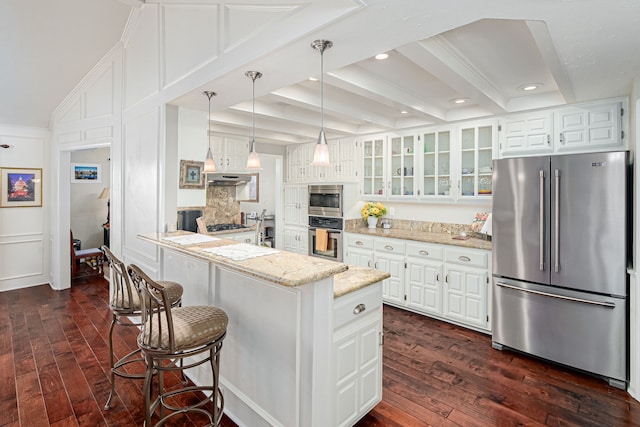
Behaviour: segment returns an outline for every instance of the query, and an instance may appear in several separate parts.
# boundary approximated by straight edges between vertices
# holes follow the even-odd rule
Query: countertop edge
[[[172,233],[147,233],[136,235],[140,239],[171,250],[215,264],[219,267],[249,275],[255,278],[278,284],[283,286],[294,287],[300,286],[327,278],[348,270],[348,266],[343,263],[324,261],[322,267],[316,267],[313,272],[305,276],[294,279],[287,278],[270,274],[263,269],[252,267],[251,262],[255,263],[256,258],[240,261],[235,261],[203,251],[204,248],[240,244],[236,241],[222,238],[213,242],[202,243],[187,245],[180,245],[166,241],[161,241],[162,237],[174,236],[196,233],[182,232],[174,232]],[[270,255],[259,257],[265,259],[275,257],[300,257],[304,255],[283,251]],[[314,263],[322,261],[314,258]]]
[[[383,228],[370,229],[363,227],[360,228],[344,230],[345,233],[350,233],[370,236],[375,237],[392,238],[402,240],[407,240],[425,243],[429,243],[447,245],[492,251],[492,242],[472,237],[466,240],[453,239],[451,234],[447,233],[435,233],[416,230],[398,229],[381,229]]]

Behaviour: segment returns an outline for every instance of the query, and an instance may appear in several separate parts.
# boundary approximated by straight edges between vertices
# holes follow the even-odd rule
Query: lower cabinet
[[[374,407],[382,398],[382,309],[381,284],[377,283],[334,300],[334,317],[335,325],[333,343],[333,363],[336,388],[335,397],[336,401],[335,426],[351,426]]]
[[[360,235],[355,233],[345,233],[345,263],[371,267],[390,273],[391,277],[383,281],[383,299],[385,303],[435,317],[486,332],[490,332],[490,288],[489,284],[490,270],[490,251],[479,249]]]
[[[284,250],[301,254],[308,255],[308,228],[299,227],[285,226],[284,231]]]
[[[229,233],[224,235],[223,237],[229,239],[237,241],[243,243],[251,243],[251,244],[255,242],[255,232],[251,232]]]

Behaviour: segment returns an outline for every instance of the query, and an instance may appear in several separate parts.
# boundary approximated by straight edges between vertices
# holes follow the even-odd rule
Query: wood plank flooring
[[[383,401],[358,423],[357,427],[376,426],[583,426],[640,426],[640,404],[623,391],[610,387],[601,380],[519,354],[492,350],[489,336],[408,312],[384,306],[384,336]],[[143,418],[140,381],[116,379],[116,396],[109,411],[102,410],[110,388],[108,373],[108,334],[110,319],[107,282],[101,279],[76,283],[70,290],[54,291],[47,285],[0,293],[0,426],[140,426]],[[116,328],[116,352],[122,355],[135,348],[136,328]],[[170,425],[203,425],[203,419],[191,416],[176,421]],[[236,426],[226,416],[222,426]],[[172,387],[179,379],[170,376],[167,381]]]

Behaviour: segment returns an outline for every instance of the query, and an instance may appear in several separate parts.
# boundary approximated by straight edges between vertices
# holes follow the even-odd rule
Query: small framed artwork
[[[180,172],[179,189],[205,189],[205,180],[203,172],[204,162],[188,160],[180,160]]]
[[[0,197],[0,207],[38,207],[42,206],[42,169],[38,168],[2,168],[0,171],[0,181],[2,189],[2,193]]]
[[[259,202],[259,173],[251,173],[251,180],[245,185],[247,186],[246,193],[246,199],[239,201],[246,202]]]
[[[75,163],[71,163],[71,183],[101,183],[101,165],[99,164]]]

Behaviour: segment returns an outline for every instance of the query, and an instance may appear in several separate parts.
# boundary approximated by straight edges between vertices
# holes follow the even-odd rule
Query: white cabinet
[[[482,122],[476,122],[463,125],[459,130],[459,142],[454,159],[452,176],[456,181],[456,187],[451,190],[459,199],[482,198],[492,195],[492,171],[494,147],[497,139],[497,120],[489,120]],[[459,163],[454,162],[457,158]]]
[[[308,185],[284,185],[284,223],[288,225],[308,226]]]
[[[374,250],[373,237],[365,236],[357,234],[345,233],[344,236],[345,247],[344,256],[345,263],[358,266],[373,268],[374,266]]]
[[[211,137],[211,140],[213,155],[216,162],[216,168],[218,172],[223,171],[245,171],[246,162],[249,151],[249,144],[248,140],[229,137]]]
[[[289,226],[285,225],[284,230],[284,249],[287,251],[308,255],[308,228]]]
[[[549,110],[524,113],[505,117],[500,119],[500,158],[505,157],[592,152],[621,149],[626,149],[624,131],[626,124],[623,120],[623,113],[627,100],[614,99],[573,105]]]
[[[251,244],[255,243],[255,232],[253,231],[251,232],[228,233],[220,236],[221,237],[228,239],[234,240],[243,243],[251,243]]]
[[[287,172],[287,182],[309,182],[310,164],[312,160],[313,152],[315,144],[301,144],[299,145],[293,145],[287,146],[286,152]]]
[[[336,426],[351,426],[378,403],[382,397],[382,301],[379,283],[348,294],[335,300],[334,305],[334,313],[335,327],[333,341],[333,362],[334,370],[336,409],[334,418]]]
[[[420,189],[418,189],[419,194],[430,197],[450,198],[451,176],[451,128],[445,128],[440,129],[435,128],[423,132],[421,136],[423,141],[422,150],[422,164],[420,176],[422,180],[422,184]]]
[[[384,135],[380,135],[366,139],[362,142],[363,148],[363,169],[362,192],[364,196],[384,198],[388,193],[386,181],[385,162],[385,154],[387,137]]]
[[[407,268],[406,275],[407,299],[406,303],[407,307],[421,311],[429,314],[438,315],[443,315],[442,300],[443,256],[443,251],[441,246],[421,243],[407,243]]]
[[[327,166],[311,166],[316,143],[287,146],[287,173],[286,178],[287,182],[295,183],[328,182],[355,182],[359,179],[360,151],[360,146],[356,140],[337,140],[328,142],[330,158],[330,164]]]
[[[555,123],[557,123],[557,142],[554,150],[559,153],[568,152],[581,152],[602,149],[616,148],[622,146],[622,132],[621,128],[622,108],[622,102],[606,102],[608,103],[589,104],[581,106],[574,106],[561,109],[555,112]]]
[[[485,329],[489,329],[488,308],[488,288],[489,284],[488,265],[488,254],[484,251],[464,248],[466,249],[445,249],[444,316],[457,321]]]
[[[388,195],[392,198],[399,196],[413,196],[417,189],[418,180],[414,179],[415,173],[419,171],[418,164],[418,159],[416,155],[418,137],[412,133],[407,135],[391,135],[389,139],[389,147],[390,153],[387,154],[387,158],[390,159],[388,172],[390,184],[390,191]]]
[[[383,281],[383,287],[382,294],[385,301],[401,304],[404,302],[404,283],[405,263],[404,259],[405,247],[405,243],[401,240],[396,239],[374,238],[374,265],[376,269],[389,273],[391,276]]]
[[[483,331],[489,332],[490,294],[489,286],[490,268],[490,252],[486,250],[363,235],[355,233],[345,233],[345,263],[370,267],[390,273],[390,277],[384,280],[382,294],[385,303]]]
[[[550,112],[537,112],[533,113],[511,116],[500,120],[499,130],[500,138],[500,157],[514,156],[526,154],[537,155],[549,154],[553,152],[552,138],[553,128],[553,114]]]

